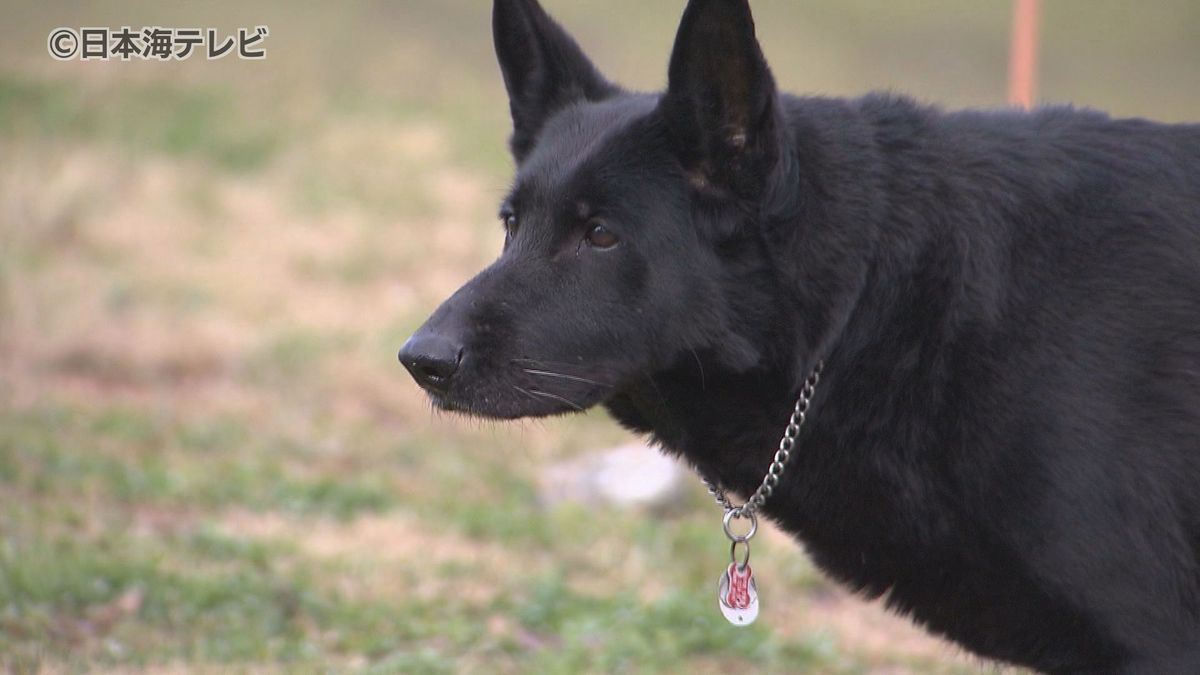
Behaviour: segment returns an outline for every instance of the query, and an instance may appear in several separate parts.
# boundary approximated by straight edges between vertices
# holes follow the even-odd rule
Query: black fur
[[[608,83],[534,0],[495,0],[496,48],[512,103],[517,176],[502,213],[516,221],[500,258],[445,303],[419,332],[459,346],[455,373],[430,392],[444,408],[503,418],[564,413],[603,403],[624,426],[646,433],[714,480],[746,494],[760,481],[805,375],[820,358],[827,366],[791,466],[765,511],[800,540],[825,572],[985,657],[1053,672],[1200,673],[1200,126],[1111,119],[1099,112],[1061,108],[946,113],[890,94],[843,100],[779,95],[758,45],[746,0],[691,0],[683,17],[664,94],[631,94]],[[621,239],[610,249],[587,244],[587,233],[598,223]]]

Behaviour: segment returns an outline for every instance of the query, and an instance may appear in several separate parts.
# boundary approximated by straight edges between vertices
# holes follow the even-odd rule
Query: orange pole
[[[1039,0],[1014,0],[1014,12],[1009,71],[1008,101],[1010,105],[1018,105],[1028,110],[1032,105],[1036,94],[1036,74],[1038,58]]]

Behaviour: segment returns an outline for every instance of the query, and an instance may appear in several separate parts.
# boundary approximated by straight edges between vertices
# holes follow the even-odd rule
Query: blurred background
[[[494,213],[509,179],[507,102],[491,50],[489,5],[479,0],[402,0],[395,2],[6,2],[0,23],[0,669],[29,672],[653,672],[967,673],[994,670],[827,583],[794,545],[773,531],[755,541],[755,566],[764,591],[764,614],[751,629],[728,628],[715,610],[714,586],[727,552],[717,510],[690,477],[673,497],[640,508],[544,495],[545,469],[633,440],[600,412],[561,420],[495,425],[436,415],[394,358],[399,345],[441,300],[497,254],[503,237]],[[760,37],[782,87],[797,92],[851,96],[882,87],[950,107],[1004,105],[1012,6],[1004,1],[755,0]],[[1053,0],[1043,3],[1038,98],[1171,121],[1200,119],[1200,4],[1192,0]],[[546,0],[607,75],[634,88],[660,89],[683,1]],[[59,62],[48,57],[46,37],[54,27],[270,28],[264,60]]]

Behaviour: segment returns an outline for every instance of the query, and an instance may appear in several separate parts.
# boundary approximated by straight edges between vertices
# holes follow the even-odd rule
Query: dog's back
[[[1110,119],[1099,113],[1058,108],[1024,113],[941,113],[882,95],[841,105],[830,135],[870,133],[876,158],[829,161],[877,167],[867,191],[879,200],[879,259],[833,358],[845,380],[829,383],[821,414],[838,420],[818,429],[803,481],[823,499],[804,501],[792,525],[826,569],[871,594],[884,594],[898,608],[983,653],[1048,669],[1100,668],[1145,654],[1177,654],[1179,673],[1195,667],[1200,608],[1200,128]],[[789,107],[799,124],[813,125],[830,102],[797,100]],[[830,495],[820,483],[856,486],[845,496]],[[1148,673],[1170,661],[1146,662]],[[861,533],[849,546],[846,531]]]

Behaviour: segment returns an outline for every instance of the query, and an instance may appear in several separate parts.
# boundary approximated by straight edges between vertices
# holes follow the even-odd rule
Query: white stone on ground
[[[683,496],[688,472],[676,461],[667,457],[657,450],[638,442],[613,448],[590,453],[548,466],[539,475],[539,495],[544,505],[551,507],[570,503],[591,506],[610,505],[624,507],[639,507],[662,508],[677,502]]]

